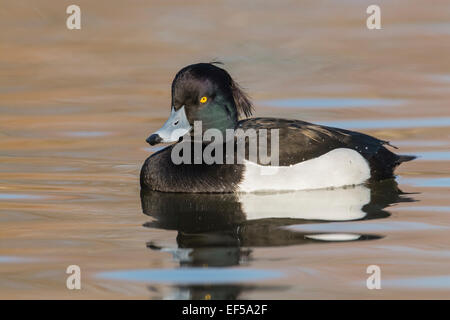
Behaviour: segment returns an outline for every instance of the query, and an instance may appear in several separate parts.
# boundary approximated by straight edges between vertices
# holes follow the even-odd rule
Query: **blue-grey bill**
[[[160,142],[165,143],[169,143],[178,141],[180,137],[184,136],[186,134],[191,131],[191,126],[187,118],[185,111],[185,107],[184,106],[177,110],[176,111],[173,107],[169,118],[161,128],[153,134],[157,134],[161,138]]]

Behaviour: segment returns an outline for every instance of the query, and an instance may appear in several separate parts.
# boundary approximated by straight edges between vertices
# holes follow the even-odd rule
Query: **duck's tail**
[[[371,157],[369,161],[371,169],[371,181],[378,181],[393,178],[394,176],[394,171],[401,163],[414,160],[417,156],[407,155],[398,155],[392,152],[384,147],[381,147],[375,155]]]
[[[397,165],[398,163],[398,165],[404,162],[412,161],[413,160],[417,158],[417,156],[409,155],[398,155]]]

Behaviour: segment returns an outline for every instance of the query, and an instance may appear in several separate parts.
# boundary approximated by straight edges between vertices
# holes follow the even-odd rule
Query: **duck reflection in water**
[[[415,201],[398,189],[397,184],[394,180],[386,180],[381,182],[344,188],[276,193],[208,194],[164,193],[155,191],[141,190],[141,201],[143,213],[153,218],[144,227],[172,230],[177,230],[177,248],[163,248],[153,241],[148,241],[147,246],[151,249],[171,252],[175,260],[179,262],[181,267],[227,267],[247,264],[251,259],[251,250],[255,247],[285,246],[337,242],[348,242],[379,239],[383,235],[371,234],[341,233],[316,233],[300,232],[283,228],[288,225],[387,218],[391,215],[383,209],[394,203]],[[198,299],[209,297],[213,299],[235,299],[245,290],[263,288],[259,286],[246,286],[242,284],[224,285],[210,285],[212,286],[199,285],[179,286],[176,297]]]

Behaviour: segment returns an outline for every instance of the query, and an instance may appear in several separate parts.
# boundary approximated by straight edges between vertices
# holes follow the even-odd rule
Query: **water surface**
[[[59,299],[129,298],[148,299],[348,299],[450,298],[449,272],[450,182],[449,150],[450,142],[450,68],[443,57],[450,56],[448,21],[449,3],[441,1],[431,7],[418,0],[383,2],[383,30],[365,29],[365,7],[373,3],[356,1],[293,2],[279,1],[262,5],[256,1],[203,2],[133,1],[127,2],[99,0],[80,3],[82,11],[82,30],[70,31],[65,27],[66,3],[52,0],[3,2],[0,23],[0,225],[0,298]],[[140,192],[139,170],[146,157],[159,150],[144,143],[148,135],[163,124],[170,112],[170,82],[177,71],[189,63],[219,59],[255,101],[255,116],[292,118],[365,132],[391,142],[398,153],[418,155],[418,159],[400,166],[397,182],[335,190],[249,195],[183,195]],[[81,266],[83,290],[76,292],[65,287],[68,265]],[[374,264],[382,269],[382,290],[366,289],[367,267]]]
[[[322,108],[326,109],[343,108],[368,107],[373,107],[394,106],[406,103],[403,100],[366,98],[296,98],[298,99],[292,98],[290,99],[282,99],[263,101],[260,104],[264,106],[288,108],[315,108],[313,109]]]

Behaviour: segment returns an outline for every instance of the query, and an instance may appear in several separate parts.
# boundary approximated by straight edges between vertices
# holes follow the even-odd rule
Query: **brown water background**
[[[450,298],[450,165],[450,1],[377,1],[382,11],[382,30],[367,30],[365,21],[370,1],[76,1],[82,12],[82,30],[66,29],[66,8],[72,1],[23,1],[0,0],[0,298],[75,298],[131,298],[156,299],[180,297],[187,289],[170,282],[161,284],[97,278],[101,271],[178,268],[180,264],[168,250],[152,250],[145,245],[150,241],[164,248],[177,248],[177,231],[143,227],[151,218],[142,214],[139,191],[139,169],[146,157],[154,151],[147,146],[144,139],[165,121],[170,111],[170,84],[175,73],[186,64],[217,59],[250,94],[255,102],[256,115],[295,118],[318,123],[330,123],[371,134],[397,145],[400,153],[420,155],[419,159],[398,168],[400,188],[406,192],[414,192],[414,202],[397,204],[387,209],[391,216],[386,219],[355,222],[383,238],[377,240],[336,243],[254,247],[245,263],[230,269],[278,270],[284,274],[281,278],[261,280],[239,287],[235,296],[241,299],[376,298]],[[283,101],[302,101],[306,99],[372,99],[375,105],[308,107],[283,107]],[[380,290],[368,290],[365,285],[367,265],[380,265],[385,286]],[[82,290],[67,290],[65,269],[73,263],[82,268]],[[214,283],[203,289],[207,299],[216,288]],[[390,99],[386,105],[375,99]]]

